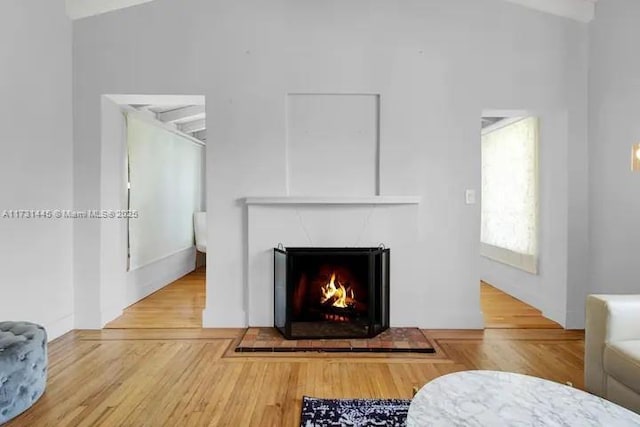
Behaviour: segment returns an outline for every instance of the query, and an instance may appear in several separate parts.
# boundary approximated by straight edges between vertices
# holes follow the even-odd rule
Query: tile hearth
[[[419,328],[391,328],[371,339],[325,339],[303,340],[286,340],[275,328],[263,327],[248,328],[235,350],[236,353],[257,352],[273,353],[278,352],[302,352],[309,351],[318,352],[391,353],[435,353],[434,347]]]

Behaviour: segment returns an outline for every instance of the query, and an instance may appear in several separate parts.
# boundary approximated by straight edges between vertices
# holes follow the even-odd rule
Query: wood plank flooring
[[[162,289],[125,309],[122,315],[105,326],[114,329],[129,328],[197,328],[202,326],[202,311],[205,305],[205,288],[206,272],[205,268],[201,268],[179,279]],[[484,316],[486,328],[509,328],[524,329],[529,328],[546,329],[562,328],[559,324],[549,319],[545,318],[539,310],[505,293],[485,282],[481,282],[481,305]]]
[[[123,316],[110,324],[111,329],[91,331],[73,331],[49,344],[49,378],[46,394],[28,411],[8,424],[7,427],[38,426],[298,426],[303,395],[332,398],[412,398],[412,390],[439,376],[456,371],[472,369],[495,369],[529,374],[583,388],[584,332],[559,329],[491,329],[475,331],[428,330],[424,332],[436,345],[437,355],[377,354],[323,354],[319,353],[245,354],[232,352],[244,333],[244,329],[206,329],[184,327],[198,322],[203,300],[204,269],[184,278],[126,310]]]
[[[51,343],[49,379],[46,394],[28,411],[8,424],[7,427],[28,426],[298,426],[302,395],[332,398],[411,398],[413,389],[441,375],[467,369],[496,369],[530,374],[564,383],[568,381],[582,388],[583,352],[583,332],[553,330],[425,331],[438,345],[440,358],[400,355],[369,355],[365,357],[357,355],[280,354],[275,357],[239,356],[231,351],[244,330],[224,329],[106,329],[101,331],[74,331]]]
[[[203,267],[183,277],[125,309],[122,315],[105,326],[107,328],[198,328],[202,326],[202,311],[205,306],[205,291],[206,271]]]
[[[486,328],[506,328],[525,329],[529,328],[544,329],[554,329],[563,328],[559,324],[543,316],[541,311],[507,294],[485,282],[481,282],[481,308],[483,312]]]

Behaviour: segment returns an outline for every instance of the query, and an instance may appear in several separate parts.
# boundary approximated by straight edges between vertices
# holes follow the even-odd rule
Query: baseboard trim
[[[128,292],[126,296],[126,301],[125,308],[156,292],[171,283],[195,270],[195,247],[191,247],[170,256],[157,261],[154,263],[132,271],[127,273],[127,284]],[[135,276],[149,274],[152,278],[137,284]],[[173,263],[176,264],[166,268],[166,270],[157,274],[147,273],[156,269],[162,270],[162,265],[169,265]]]
[[[553,310],[545,309],[540,310],[542,315],[542,316],[555,322],[559,324],[564,328],[566,328],[566,318],[563,317],[563,313],[557,313]]]
[[[103,329],[106,324],[115,319],[121,316],[123,312],[123,309],[121,308],[112,307],[101,312],[101,322]]]
[[[585,311],[569,310],[567,313],[567,318],[566,322],[565,329],[572,330],[581,330],[585,329]]]
[[[56,320],[49,322],[42,326],[44,326],[47,332],[47,338],[49,342],[67,333],[75,328],[75,317],[73,313]]]
[[[206,308],[202,311],[203,325],[204,328],[244,328],[248,327],[248,324],[246,312],[243,310],[230,316],[227,312],[224,316],[216,316],[214,310]]]
[[[429,311],[427,315],[420,320],[417,326],[422,329],[445,329],[482,330],[485,326],[483,313],[478,309],[470,312],[466,311]],[[392,323],[392,327],[401,326]]]

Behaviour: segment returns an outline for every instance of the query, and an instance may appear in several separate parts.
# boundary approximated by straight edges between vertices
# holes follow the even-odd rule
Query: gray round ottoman
[[[41,326],[27,322],[0,322],[0,425],[20,414],[30,407],[38,400],[45,390],[47,374],[47,337],[45,329]]]

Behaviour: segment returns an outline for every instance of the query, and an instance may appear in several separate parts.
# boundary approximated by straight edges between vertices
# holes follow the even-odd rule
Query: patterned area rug
[[[357,427],[376,426],[405,427],[410,400],[390,399],[379,400],[369,399],[321,399],[304,396],[302,405],[301,420],[301,427]]]
[[[430,354],[435,353],[434,347],[419,328],[391,328],[371,339],[325,339],[303,340],[287,340],[274,328],[251,327],[247,329],[240,343],[235,347],[235,352],[249,353],[254,352],[306,352],[310,351],[321,352],[366,353],[374,352],[379,353],[417,353]]]

